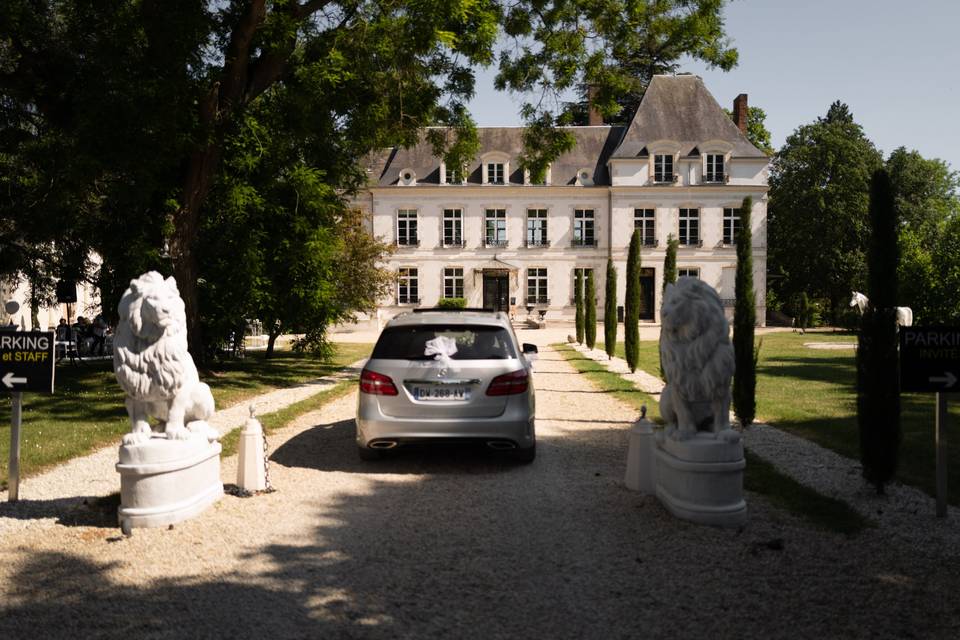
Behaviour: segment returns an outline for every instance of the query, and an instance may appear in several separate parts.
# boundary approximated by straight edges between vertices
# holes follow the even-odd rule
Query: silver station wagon
[[[356,425],[356,438],[360,457],[365,460],[377,459],[384,451],[408,444],[438,441],[474,441],[503,452],[519,461],[530,462],[535,458],[535,401],[531,366],[538,348],[531,344],[519,345],[506,313],[478,310],[442,310],[424,309],[394,317],[384,328],[361,374]]]

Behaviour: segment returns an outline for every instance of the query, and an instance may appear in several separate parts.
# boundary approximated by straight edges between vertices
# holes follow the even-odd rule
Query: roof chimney
[[[747,130],[748,98],[747,94],[741,93],[735,98],[733,108],[733,120],[742,133],[746,136]]]
[[[588,126],[600,126],[604,125],[603,116],[594,106],[594,100],[598,89],[596,85],[590,85],[587,92],[588,108]]]

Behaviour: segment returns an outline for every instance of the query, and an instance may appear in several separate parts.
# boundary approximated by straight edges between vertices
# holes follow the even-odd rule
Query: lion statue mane
[[[118,306],[120,319],[114,340],[113,355],[114,369],[118,382],[127,395],[126,406],[131,422],[131,432],[123,437],[123,444],[136,444],[148,441],[153,433],[148,418],[153,417],[161,424],[167,439],[186,439],[197,433],[216,440],[216,433],[205,421],[215,412],[214,402],[209,386],[199,380],[198,371],[188,350],[185,309],[174,278],[164,279],[159,273],[151,271],[131,281]]]
[[[661,314],[660,354],[662,366],[667,381],[660,398],[661,414],[669,427],[668,434],[675,439],[684,440],[693,437],[700,430],[722,435],[725,439],[739,439],[738,434],[730,429],[729,413],[731,380],[735,369],[734,351],[728,336],[728,325],[719,296],[712,287],[696,278],[683,277],[666,287]]]

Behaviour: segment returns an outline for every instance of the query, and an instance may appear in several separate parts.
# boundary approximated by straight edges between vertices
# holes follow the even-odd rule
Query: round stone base
[[[676,517],[701,524],[724,526],[739,526],[746,521],[747,509],[743,494],[743,472],[746,466],[741,441],[734,442],[716,437],[711,433],[699,433],[693,437],[683,441],[664,436],[658,441],[656,451],[656,494],[667,509]]]
[[[121,474],[121,505],[118,511],[119,524],[126,533],[134,527],[159,527],[186,520],[200,513],[224,494],[220,473],[220,453],[222,448],[219,442],[209,442],[205,436],[199,434],[184,440],[169,440],[164,437],[155,437],[144,443],[121,446],[116,470]]]

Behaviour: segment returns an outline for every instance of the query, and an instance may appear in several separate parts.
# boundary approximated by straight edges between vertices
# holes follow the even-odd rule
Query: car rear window
[[[470,325],[452,327],[448,325],[421,325],[417,326],[403,326],[388,328],[383,331],[372,353],[372,359],[434,360],[436,355],[425,355],[427,341],[442,336],[455,339],[457,350],[451,360],[516,359],[516,353],[508,333],[504,328],[494,326]]]

